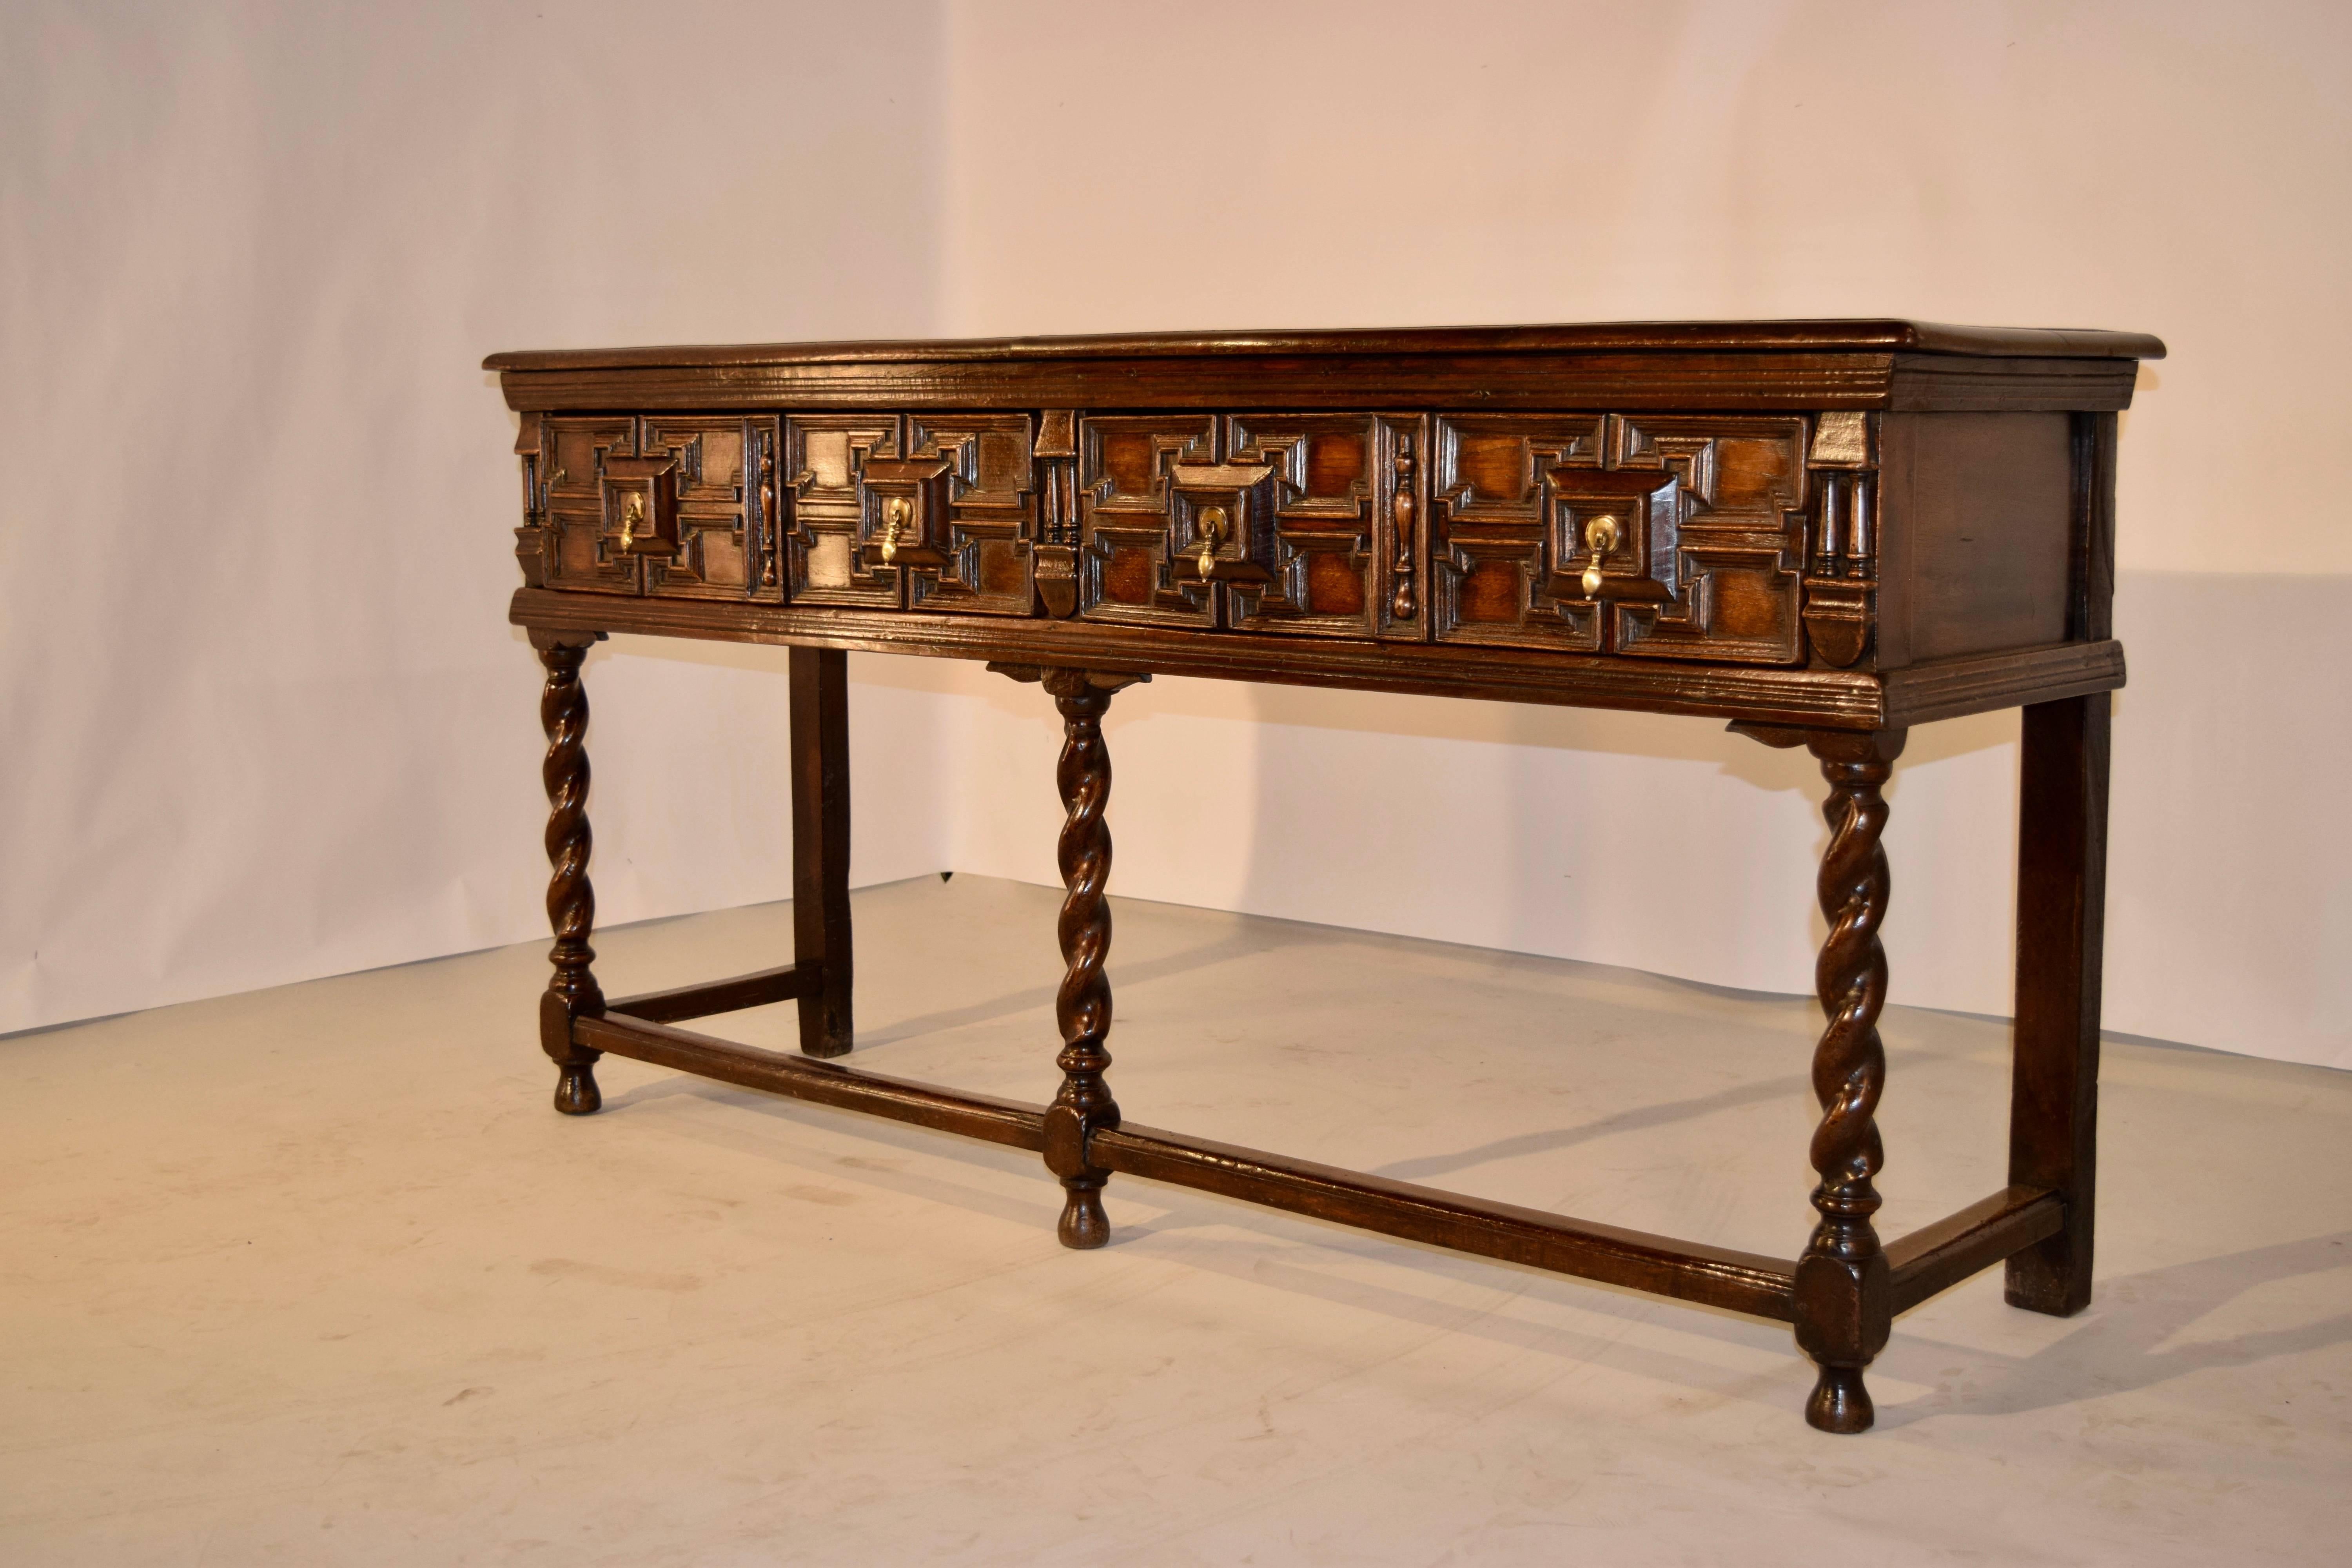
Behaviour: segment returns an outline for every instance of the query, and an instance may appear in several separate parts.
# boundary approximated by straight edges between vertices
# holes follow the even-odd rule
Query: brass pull
[[[1602,563],[1607,552],[1615,549],[1619,542],[1619,525],[1613,515],[1603,515],[1589,520],[1585,529],[1585,542],[1591,552],[1591,560],[1581,576],[1581,585],[1586,598],[1597,597],[1603,585]]]
[[[1212,506],[1202,510],[1196,517],[1196,528],[1199,537],[1197,565],[1198,575],[1204,582],[1211,580],[1217,548],[1227,530],[1228,515],[1223,508]]]
[[[886,564],[894,563],[902,532],[911,516],[912,509],[908,500],[899,496],[887,500],[884,508],[884,534],[879,549],[880,559]]]
[[[629,496],[625,511],[619,542],[623,552],[630,551],[633,545],[636,525],[644,521],[645,510],[643,495],[634,492]]]

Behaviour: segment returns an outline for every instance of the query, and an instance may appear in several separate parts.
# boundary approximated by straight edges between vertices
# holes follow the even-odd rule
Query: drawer
[[[735,599],[782,597],[776,481],[781,428],[774,417],[677,417],[650,416],[641,422],[639,451],[648,504],[654,507],[652,542],[634,545],[645,557],[646,593],[658,596]]]
[[[561,589],[713,598],[782,597],[775,559],[773,472],[779,428],[776,419],[736,417],[547,417],[518,442],[526,458],[527,520],[521,548],[527,582]]]
[[[1791,416],[1441,415],[1433,428],[1430,512],[1432,630],[1439,641],[1750,663],[1791,664],[1804,657],[1801,607],[1806,421]]]
[[[931,611],[1027,616],[1035,608],[1033,550],[1038,505],[1030,416],[1025,414],[965,413],[908,417],[908,464],[920,475],[908,522],[924,554],[903,566],[908,606]]]
[[[1010,616],[1076,615],[1087,621],[1284,636],[1435,641],[1634,657],[1784,665],[1803,660],[1808,420],[1796,416],[1160,412],[1143,415],[962,411],[742,416],[548,416],[524,433],[527,473],[542,474],[519,547],[543,586],[596,592]]]
[[[1412,522],[1419,502],[1414,466],[1423,424],[1416,416],[1305,414],[1169,415],[1090,416],[1078,421],[1077,482],[1083,522],[1079,599],[1084,617],[1099,621],[1326,637],[1419,636]]]
[[[1024,413],[972,413],[932,415],[818,415],[792,416],[785,423],[793,513],[787,535],[791,596],[795,603],[1024,616],[1035,608],[1033,552],[1037,503],[1031,417]]]
[[[633,419],[551,417],[542,420],[535,435],[535,456],[526,456],[527,485],[533,471],[538,477],[535,520],[525,531],[537,533],[538,563],[545,587],[636,595],[642,584],[641,560],[622,546],[621,536],[627,512],[611,510],[606,481],[609,464],[627,464],[635,456],[635,423]],[[533,563],[525,559],[526,579]]]
[[[790,598],[795,603],[896,608],[903,603],[897,565],[877,559],[884,541],[881,500],[867,489],[866,471],[872,462],[895,463],[903,458],[901,418],[895,415],[802,415],[784,421],[791,517],[785,539]]]

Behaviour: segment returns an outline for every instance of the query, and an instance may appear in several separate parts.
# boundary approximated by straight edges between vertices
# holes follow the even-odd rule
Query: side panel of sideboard
[[[2068,639],[2078,542],[2074,537],[2075,458],[2072,422],[2064,413],[1895,413],[1883,416],[1879,490],[1883,520],[1875,666],[1885,670],[1948,658],[2058,643]]]

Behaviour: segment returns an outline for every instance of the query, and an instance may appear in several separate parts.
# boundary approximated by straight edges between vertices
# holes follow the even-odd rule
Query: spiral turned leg
[[[1826,1432],[1859,1433],[1875,1419],[1862,1373],[1887,1341],[1892,1316],[1888,1266],[1872,1222],[1882,1202],[1872,1183],[1884,1157],[1874,1119],[1885,1079],[1885,1056],[1875,1026],[1886,996],[1887,965],[1879,937],[1889,897],[1889,867],[1880,841],[1888,811],[1880,793],[1904,744],[1903,731],[1866,734],[1812,734],[1806,739],[1832,789],[1823,811],[1832,833],[1817,883],[1821,906],[1831,928],[1817,963],[1817,993],[1827,1021],[1814,1056],[1811,1080],[1823,1113],[1811,1145],[1811,1162],[1821,1179],[1811,1197],[1820,1219],[1796,1269],[1794,1315],[1797,1342],[1817,1364],[1819,1377],[1805,1411],[1810,1424]]]
[[[533,639],[549,674],[541,700],[541,722],[550,743],[541,770],[551,810],[544,841],[552,870],[546,903],[555,939],[550,954],[553,972],[541,1005],[541,1047],[560,1068],[554,1107],[567,1115],[587,1115],[602,1106],[593,1066],[602,1053],[576,1045],[572,1035],[574,1017],[601,1016],[605,1002],[592,970],[594,954],[588,939],[593,925],[593,893],[587,871],[593,841],[585,805],[591,782],[584,742],[589,710],[580,668],[593,636],[550,634],[545,641]]]
[[[1056,998],[1056,1018],[1065,1044],[1056,1060],[1065,1079],[1045,1119],[1045,1159],[1066,1192],[1056,1234],[1064,1246],[1080,1249],[1103,1247],[1110,1237],[1100,1194],[1109,1173],[1088,1163],[1086,1142],[1093,1131],[1118,1126],[1119,1111],[1103,1075],[1112,1060],[1105,1046],[1112,1017],[1111,992],[1104,970],[1112,929],[1105,891],[1111,861],[1111,841],[1105,816],[1112,773],[1100,724],[1114,693],[1136,677],[1071,669],[1047,669],[1041,677],[1064,718],[1066,739],[1055,777],[1067,816],[1058,842],[1058,861],[1066,891],[1056,931],[1066,970]]]

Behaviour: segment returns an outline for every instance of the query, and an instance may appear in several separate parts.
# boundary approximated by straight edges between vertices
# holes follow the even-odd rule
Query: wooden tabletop
[[[1106,334],[984,339],[895,340],[745,345],[656,346],[498,353],[483,361],[489,371],[608,368],[679,368],[922,361],[992,362],[1049,359],[1191,357],[1227,355],[1441,355],[1677,353],[1931,353],[2000,357],[2161,359],[2167,351],[2159,338],[2141,333],[2073,328],[1993,328],[1876,319],[1601,323],[1396,329]]]

